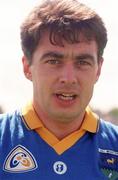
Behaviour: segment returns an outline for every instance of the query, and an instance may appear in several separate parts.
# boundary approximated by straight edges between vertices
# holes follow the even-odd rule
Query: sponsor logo
[[[67,167],[65,163],[61,161],[56,161],[58,162],[55,162],[53,166],[54,172],[60,175],[62,175],[66,173],[67,169]]]
[[[37,164],[35,159],[31,152],[23,146],[19,145],[17,146],[13,149],[10,152],[6,158],[4,163],[3,170],[6,171],[13,173],[21,173],[31,171],[36,169],[37,168]]]

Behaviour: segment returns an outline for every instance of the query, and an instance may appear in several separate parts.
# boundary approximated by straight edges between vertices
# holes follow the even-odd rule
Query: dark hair
[[[54,45],[64,46],[63,45],[63,40],[65,40],[69,43],[78,43],[79,41],[79,35],[82,34],[85,39],[89,41],[91,40],[95,40],[97,44],[98,48],[98,55],[99,57],[103,55],[103,52],[107,42],[107,32],[104,24],[102,20],[98,14],[94,11],[85,5],[81,3],[76,0],[47,0],[45,1],[43,0],[41,4],[33,9],[33,10],[21,25],[21,42],[23,51],[31,64],[31,62],[32,56],[37,47],[40,42],[41,37],[43,37],[43,32],[46,30],[50,31],[49,36],[50,42]]]

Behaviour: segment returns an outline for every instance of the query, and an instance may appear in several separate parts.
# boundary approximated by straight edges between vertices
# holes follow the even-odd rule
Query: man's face
[[[32,64],[28,65],[26,57],[24,57],[23,61],[24,71],[28,79],[32,80],[33,84],[33,102],[39,114],[43,114],[45,117],[50,118],[56,121],[67,122],[74,120],[79,118],[84,111],[90,100],[92,96],[93,92],[94,85],[98,79],[101,71],[102,60],[98,61],[97,51],[97,46],[95,41],[81,41],[75,44],[69,44],[66,42],[64,42],[64,47],[56,46],[51,44],[49,40],[49,35],[46,33],[33,55]]]

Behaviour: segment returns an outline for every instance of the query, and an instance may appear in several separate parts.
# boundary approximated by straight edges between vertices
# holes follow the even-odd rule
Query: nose
[[[73,65],[74,64],[66,64],[62,69],[60,77],[60,83],[65,84],[76,84],[77,82],[77,77],[76,70]]]

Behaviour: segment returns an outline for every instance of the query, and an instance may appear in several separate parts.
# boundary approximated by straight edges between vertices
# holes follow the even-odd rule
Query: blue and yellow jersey
[[[13,113],[9,113],[0,115],[0,180],[25,180],[26,178],[29,180],[80,180],[105,180],[109,179],[118,180],[118,127],[109,123],[99,119],[90,109],[86,109],[85,118],[82,125],[80,129],[69,135],[61,140],[57,139],[49,130],[45,128],[41,121],[35,112],[32,105],[30,104],[24,108],[20,111],[16,111]]]

